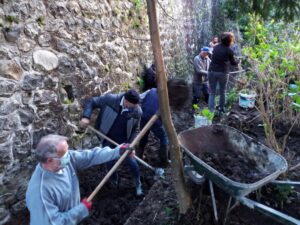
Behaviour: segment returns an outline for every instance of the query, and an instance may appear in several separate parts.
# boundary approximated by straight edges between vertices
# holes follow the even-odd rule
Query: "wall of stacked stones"
[[[27,184],[35,164],[34,155],[34,149],[41,136],[50,133],[57,133],[70,137],[72,148],[91,147],[96,141],[93,136],[80,133],[78,125],[82,111],[82,105],[85,99],[91,96],[121,91],[131,87],[137,87],[137,80],[142,73],[145,65],[150,65],[153,59],[145,0],[47,0],[0,0],[0,16],[0,153],[0,224],[3,224],[25,209],[25,193]],[[206,13],[210,11],[211,1],[187,0],[178,1],[164,0],[158,4],[158,14],[163,52],[168,76],[177,76],[186,77],[191,74],[192,68],[190,62],[199,48],[199,39],[209,37],[210,33],[210,23]],[[199,4],[207,6],[209,11],[203,11]]]

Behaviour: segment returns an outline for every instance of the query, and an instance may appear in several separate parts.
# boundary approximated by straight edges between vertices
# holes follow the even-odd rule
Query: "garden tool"
[[[153,171],[155,175],[154,174],[154,179],[156,180],[160,178],[164,178],[164,169],[160,168],[155,168],[150,165],[143,160],[137,156],[135,155],[134,157],[136,160],[147,168]],[[88,129],[90,129],[91,130],[101,137],[105,139],[116,146],[118,146],[120,145],[113,140],[91,126],[89,124]],[[154,117],[156,115],[155,113]],[[155,117],[158,118],[158,116]],[[155,119],[154,123],[156,121]]]
[[[122,155],[110,170],[106,175],[101,181],[91,194],[87,199],[88,202],[92,201],[92,200],[98,192],[104,185],[109,179],[111,176],[117,169],[120,165],[125,159],[129,154],[132,151],[129,151],[131,149],[137,144],[144,135],[150,128],[157,119],[158,118],[158,114],[154,114],[145,126],[130,144],[129,147],[129,150],[126,151],[122,154]]]

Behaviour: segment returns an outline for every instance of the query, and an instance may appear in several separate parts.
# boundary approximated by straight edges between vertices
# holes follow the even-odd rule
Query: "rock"
[[[9,221],[11,216],[8,210],[2,207],[0,209],[0,224],[5,224]]]
[[[21,123],[20,120],[19,116],[15,113],[13,113],[8,115],[2,116],[0,116],[0,130],[9,131],[19,128]],[[1,146],[0,148],[1,150]]]
[[[27,52],[33,49],[35,45],[35,42],[33,40],[25,38],[26,37],[23,37],[19,38],[18,42],[18,46],[19,50],[24,51],[22,52]]]
[[[33,53],[33,59],[35,64],[40,66],[47,71],[50,71],[56,69],[58,65],[58,60],[57,56],[53,53],[49,51],[45,50],[38,50]]]
[[[28,130],[19,130],[15,132],[14,142],[13,151],[14,157],[18,159],[23,159],[30,155],[31,153],[31,136]]]
[[[29,106],[24,106],[20,108],[18,112],[21,120],[21,124],[24,126],[28,126],[29,125],[33,122],[35,118],[35,114],[34,109]]]
[[[12,132],[8,131],[1,131],[0,136],[0,144],[2,144],[8,141],[9,141],[10,137],[11,139]]]
[[[19,27],[6,27],[2,29],[5,39],[9,42],[16,42],[20,36],[21,32],[21,28]]]
[[[39,34],[38,41],[39,45],[43,47],[47,47],[50,46],[52,38],[51,34],[47,32],[44,33],[40,35]]]
[[[11,59],[19,56],[20,54],[20,53],[17,47],[15,46],[14,46],[7,44],[1,43],[0,48],[0,59]]]
[[[18,89],[19,91],[19,87],[17,86],[17,82],[11,80],[1,79],[0,80],[0,97],[9,97],[13,95]]]
[[[23,69],[27,71],[30,71],[32,67],[32,59],[31,55],[25,54],[27,55],[23,54],[20,58],[20,63]]]
[[[24,33],[32,39],[34,39],[41,31],[41,29],[39,25],[37,24],[39,23],[33,22],[25,24],[24,31]]]
[[[35,89],[43,87],[43,77],[38,73],[28,73],[24,75],[20,85],[22,89],[23,90],[28,91],[35,90]]]
[[[35,130],[33,131],[32,136],[32,148],[35,149],[41,138],[46,135],[49,134],[53,133],[53,131],[50,131],[52,130],[41,128],[43,129]]]
[[[58,97],[56,93],[54,91],[46,90],[37,90],[39,91],[35,92],[33,100],[35,104],[41,106],[45,105],[49,105],[51,103],[56,102],[58,101]]]
[[[59,58],[59,68],[58,66],[59,71],[63,74],[66,74],[74,72],[76,67],[76,62],[73,60],[65,56],[63,56]]]
[[[1,99],[0,97],[0,115],[7,115],[12,113],[18,109],[20,105],[20,103],[16,98],[12,97],[11,98],[7,98]]]
[[[21,76],[23,72],[22,68],[21,67],[16,61],[12,60],[0,60],[0,76],[7,78],[16,80],[20,80]]]
[[[12,151],[13,145],[12,141],[9,141],[3,144],[0,144],[0,156],[1,154],[0,161],[0,171],[2,171],[5,167],[7,165],[11,163],[13,159],[13,156]]]

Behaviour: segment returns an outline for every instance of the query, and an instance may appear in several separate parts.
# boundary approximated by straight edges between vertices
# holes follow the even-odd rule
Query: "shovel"
[[[147,168],[151,170],[155,173],[154,178],[156,180],[160,178],[164,178],[164,169],[162,168],[155,168],[150,165],[140,158],[138,156],[134,155],[134,157],[136,160]],[[89,124],[88,129],[89,129],[96,133],[98,135],[105,139],[116,146],[120,145],[113,140],[91,126]]]
[[[120,165],[123,162],[130,152],[131,151],[125,151],[122,155],[110,170],[90,195],[87,199],[87,201],[91,202],[92,200],[98,192],[101,189],[111,176],[117,169]],[[158,118],[158,114],[154,114],[145,126],[135,138],[129,146],[129,148],[133,148],[140,140]],[[96,131],[98,132],[97,129]],[[152,168],[154,169],[153,166]]]

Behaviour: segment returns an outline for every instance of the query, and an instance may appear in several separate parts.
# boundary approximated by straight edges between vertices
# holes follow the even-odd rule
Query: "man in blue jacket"
[[[80,122],[81,126],[86,127],[90,122],[90,118],[94,109],[99,108],[100,110],[96,121],[95,128],[113,140],[118,143],[130,143],[134,139],[138,132],[138,128],[142,113],[142,111],[139,105],[139,94],[135,90],[131,89],[125,93],[117,94],[108,94],[101,96],[94,97],[90,98],[84,108],[83,117]],[[142,187],[140,179],[140,173],[138,164],[136,160],[132,157],[127,157],[126,162],[129,166],[134,179],[136,190],[136,195],[138,196],[143,195]],[[104,140],[102,144],[104,146],[109,146],[113,147],[113,144],[105,140]],[[118,184],[118,175],[114,174],[112,178]]]
[[[139,147],[137,150],[137,155],[142,158],[144,153],[144,150],[148,141],[148,137],[151,130],[157,139],[158,138],[160,142],[159,155],[160,161],[162,165],[162,166],[166,166],[168,162],[168,148],[167,150],[168,140],[167,135],[163,126],[162,122],[159,118],[151,127],[149,131],[145,133],[143,137],[140,142]],[[153,115],[159,111],[159,99],[157,91],[157,88],[150,88],[152,89],[148,90],[140,95],[141,101],[141,105],[143,113],[142,115],[141,122],[140,127],[141,125],[141,129],[146,125]]]
[[[39,163],[36,167],[34,172],[29,182],[26,194],[26,205],[30,212],[30,225],[76,225],[83,219],[88,216],[93,204],[85,199],[80,201],[79,181],[77,175],[77,171],[85,169],[89,167],[107,162],[118,158],[124,149],[118,148],[112,149],[108,147],[102,148],[97,147],[91,150],[77,151],[68,150],[67,138],[63,136],[51,134],[42,138],[36,148],[36,156]]]

